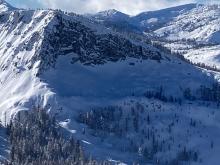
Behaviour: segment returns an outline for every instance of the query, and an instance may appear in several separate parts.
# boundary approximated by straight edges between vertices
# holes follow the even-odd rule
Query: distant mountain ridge
[[[102,21],[110,26],[112,22],[112,26],[117,25],[115,24],[121,25],[119,24],[127,22],[126,23],[129,29],[131,30],[133,26],[134,31],[138,29],[140,31],[146,31],[150,30],[151,31],[164,25],[168,22],[173,20],[176,17],[183,13],[193,9],[194,8],[196,8],[197,4],[188,4],[180,6],[164,9],[159,10],[155,11],[150,11],[141,13],[135,16],[130,16],[113,9],[114,10],[105,11],[97,13],[98,14],[89,15],[89,17],[98,21]],[[108,12],[110,11],[115,11],[113,12]]]

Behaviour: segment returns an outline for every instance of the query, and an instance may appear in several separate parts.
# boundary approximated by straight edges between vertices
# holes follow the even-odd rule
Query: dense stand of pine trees
[[[159,90],[153,90],[155,91],[150,90],[145,92],[144,95],[145,97],[149,99],[154,98],[164,102],[172,102],[179,103],[181,106],[182,102],[182,99],[180,98],[175,97],[170,95],[171,96],[166,96],[166,93],[165,95],[164,90],[162,86],[160,86]]]
[[[110,164],[106,162],[99,163],[91,159],[91,160],[86,159],[83,152],[79,141],[74,139],[73,137],[67,138],[61,129],[57,124],[55,118],[51,118],[44,110],[37,109],[30,112],[25,113],[25,115],[19,115],[14,121],[9,124],[7,128],[7,132],[11,146],[9,161],[4,162],[5,165],[87,165]]]
[[[209,101],[217,103],[218,106],[220,106],[220,84],[216,82],[217,83],[213,83],[212,86],[208,87],[203,85],[201,85],[198,89],[194,90],[190,88],[185,88],[183,91],[183,98],[177,97],[172,96],[168,96],[166,95],[162,86],[158,89],[160,90],[153,90],[155,91],[150,90],[145,92],[144,95],[146,98],[150,99],[152,98],[157,99],[164,102],[174,102],[179,104],[180,105],[182,104],[182,100],[184,97],[184,99],[192,101],[198,100],[203,101]]]
[[[189,88],[187,88],[185,89],[183,94],[185,99],[193,101],[196,100],[209,101],[218,103],[217,104],[218,107],[220,104],[220,84],[218,83],[216,83],[211,86],[212,87],[207,87],[203,85],[202,84],[198,90],[197,88],[196,94],[193,94],[192,90]]]

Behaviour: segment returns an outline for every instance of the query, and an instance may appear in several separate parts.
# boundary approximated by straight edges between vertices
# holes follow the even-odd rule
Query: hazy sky
[[[128,14],[134,15],[143,11],[146,11],[159,9],[178,5],[190,3],[202,2],[208,2],[219,3],[220,1],[220,0],[5,0],[7,1],[13,5],[17,7],[30,8],[57,8],[78,13],[92,13],[108,9],[116,9]]]

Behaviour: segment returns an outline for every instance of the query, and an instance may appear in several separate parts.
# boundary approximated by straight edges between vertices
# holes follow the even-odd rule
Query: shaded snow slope
[[[200,69],[185,63],[175,58],[170,61],[166,59],[159,62],[152,60],[146,60],[131,58],[117,62],[108,62],[107,64],[94,66],[86,66],[79,63],[71,64],[71,57],[70,55],[66,57],[60,57],[59,61],[55,68],[56,69],[51,69],[43,75],[43,78],[59,96],[66,97],[101,98],[113,99],[127,97],[133,94],[136,96],[143,96],[147,90],[153,90],[157,91],[162,85],[167,95],[177,96],[181,98],[184,90],[186,88],[198,89],[202,83],[203,84],[208,86],[213,83],[214,74],[208,74]]]

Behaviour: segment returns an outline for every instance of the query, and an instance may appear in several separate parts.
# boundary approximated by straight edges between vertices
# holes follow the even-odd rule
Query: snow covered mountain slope
[[[173,51],[182,53],[188,59],[195,63],[203,63],[209,66],[214,67],[220,68],[219,58],[220,32],[220,18],[219,20],[220,12],[220,5],[213,5],[209,6],[203,5],[196,8],[177,17],[172,21],[165,26],[155,31],[156,34],[161,38],[165,39],[164,45]]]
[[[202,5],[185,13],[180,15],[171,22],[166,26],[156,31],[156,33],[160,36],[166,37],[169,40],[183,40],[181,39],[190,40],[195,40],[199,42],[218,43],[220,43],[219,38],[218,40],[220,28],[219,26],[220,18],[219,19],[220,13],[220,6],[218,5],[206,6]]]
[[[218,105],[214,102],[200,101],[204,96],[199,94],[208,92],[209,96],[208,101],[217,97],[211,97],[214,92],[210,89],[219,78],[219,73],[209,71],[196,67],[153,46],[138,40],[134,37],[114,31],[91,19],[78,15],[55,10],[27,10],[15,9],[0,12],[0,119],[3,124],[10,121],[17,112],[23,110],[29,110],[34,106],[41,106],[52,113],[56,113],[61,126],[67,129],[76,137],[83,142],[87,153],[98,159],[107,159],[131,164],[135,161],[141,164],[152,163],[158,159],[164,160],[164,154],[169,155],[169,161],[174,159],[184,148],[187,143],[187,150],[199,151],[214,143],[218,146],[220,142],[218,137],[219,121]],[[138,132],[131,127],[122,137],[118,136],[118,130],[111,132],[106,140],[106,131],[102,127],[98,129],[93,127],[93,121],[109,120],[104,114],[94,119],[90,112],[93,108],[111,106],[124,106],[126,114],[138,115],[131,110],[136,102],[144,106],[145,110],[156,111],[155,107],[161,107],[157,114],[153,115],[154,121],[151,126],[145,118],[140,119],[143,128],[148,123],[151,131],[148,142],[144,141],[144,146],[140,145],[142,140],[134,137],[145,138],[146,130]],[[155,141],[154,131],[162,129],[165,133],[156,135],[158,142],[162,143],[162,138],[171,143],[162,145],[162,149],[155,151],[149,152],[149,156],[143,157],[143,149],[151,140]],[[186,127],[191,118],[201,124],[193,132],[189,132]],[[170,116],[172,111],[183,117],[181,124],[171,125],[174,119]],[[196,131],[203,130],[203,124],[209,132],[211,137],[202,134],[203,138],[193,143],[201,134]],[[130,138],[133,142],[134,148],[129,148],[130,152],[126,152]],[[130,125],[137,127],[137,118],[128,121]],[[111,123],[107,123],[110,130],[116,124],[114,119]],[[82,117],[91,115],[92,124]],[[208,161],[215,161],[219,158],[214,154]],[[175,127],[175,133],[170,135],[170,127]],[[180,144],[173,139],[183,137]],[[179,132],[177,128],[184,128],[184,132]],[[219,148],[215,147],[213,153],[217,153]],[[159,115],[163,119],[156,122]],[[207,152],[202,152],[202,159]],[[156,101],[156,97],[164,102]],[[206,119],[207,115],[211,115],[210,119]],[[214,114],[207,110],[212,109]],[[190,102],[184,99],[189,98]],[[124,144],[121,138],[125,139]],[[110,15],[115,14],[110,11]],[[192,148],[189,146],[194,143]]]

